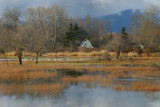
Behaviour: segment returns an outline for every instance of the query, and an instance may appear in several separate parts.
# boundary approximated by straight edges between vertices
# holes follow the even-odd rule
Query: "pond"
[[[99,71],[96,70],[92,71],[85,69],[65,69],[47,69],[37,70],[29,69],[24,72],[2,72],[0,76],[0,107],[160,107],[160,81],[159,72],[157,71],[149,75],[147,72],[131,71]]]

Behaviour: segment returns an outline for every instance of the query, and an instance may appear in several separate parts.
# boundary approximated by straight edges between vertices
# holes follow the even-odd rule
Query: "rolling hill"
[[[104,20],[109,19],[111,26],[111,31],[114,32],[118,33],[121,32],[122,27],[126,27],[128,29],[130,26],[130,21],[131,17],[136,13],[134,12],[142,12],[140,10],[136,10],[128,9],[129,10],[125,10],[115,14],[111,14],[97,17],[95,19],[106,21]]]

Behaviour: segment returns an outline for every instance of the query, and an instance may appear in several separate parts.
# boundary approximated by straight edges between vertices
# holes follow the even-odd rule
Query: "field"
[[[107,65],[107,62],[104,63],[100,65],[88,64],[89,63],[85,64],[84,63],[80,64],[72,63],[68,64],[64,63],[52,63],[45,64],[41,63],[37,64],[31,63],[26,62],[23,66],[19,66],[18,64],[13,64],[13,61],[12,64],[6,65],[5,65],[1,63],[0,68],[0,84],[1,82],[0,89],[1,91],[7,94],[19,93],[20,94],[28,93],[32,94],[36,93],[40,94],[47,93],[60,93],[70,84],[81,82],[85,83],[88,87],[92,87],[96,86],[96,84],[100,83],[102,88],[103,87],[110,87],[118,91],[123,91],[121,90],[130,91],[140,91],[151,92],[160,91],[160,88],[159,81],[156,81],[156,76],[157,78],[160,74],[159,67],[149,66],[121,66],[118,64],[114,65]],[[125,81],[125,79],[129,79],[132,81]],[[147,79],[147,82],[145,78],[153,78],[151,79]],[[125,87],[127,83],[129,86]],[[124,62],[127,64],[130,62]],[[69,72],[69,75],[65,74]],[[148,62],[149,59],[145,61]],[[134,81],[134,80],[138,80],[139,81]],[[87,71],[87,73],[83,72]],[[117,63],[119,62],[114,62]],[[91,75],[94,74],[96,75]]]
[[[7,57],[8,61],[8,65],[5,60],[0,62],[0,94],[1,92],[0,101],[7,101],[11,100],[11,104],[15,104],[24,106],[27,105],[32,106],[33,104],[37,105],[41,102],[41,106],[49,106],[45,104],[61,106],[60,104],[71,106],[76,106],[80,101],[85,107],[85,104],[90,106],[95,103],[93,101],[96,99],[102,99],[98,101],[102,101],[106,106],[106,99],[113,100],[113,106],[116,98],[123,99],[132,102],[136,99],[140,98],[142,99],[147,98],[151,101],[159,95],[160,89],[160,60],[159,53],[153,53],[149,55],[143,54],[139,55],[136,53],[121,54],[120,60],[115,58],[115,53],[109,53],[112,60],[105,60],[106,51],[102,51],[98,52],[91,52],[85,53],[81,52],[73,53],[50,53],[44,54],[39,57],[39,64],[35,63],[35,60],[25,60],[28,59],[34,59],[35,55],[32,53],[24,53],[23,57],[24,61],[22,66],[20,66],[18,60],[12,60],[17,59],[14,53],[8,53]],[[84,103],[92,98],[92,100],[89,104]],[[3,59],[3,55],[1,55],[0,58]],[[150,100],[148,96],[152,96]],[[8,102],[4,103],[8,105]],[[82,98],[80,97],[85,96]],[[84,99],[84,101],[81,100]]]
[[[148,54],[148,53],[139,54],[135,52],[125,53],[121,53],[120,58],[121,59],[116,59],[116,54],[113,52],[107,53],[106,51],[102,50],[102,51],[84,52],[76,52],[72,53],[66,52],[48,53],[42,54],[39,58],[39,63],[44,64],[53,64],[60,63],[64,64],[68,63],[81,64],[95,64],[112,65],[125,65],[150,66],[160,66],[160,53],[152,53]],[[23,59],[30,59],[30,61],[23,61],[24,64],[34,64],[35,60],[35,54],[33,53],[24,52],[23,57]],[[7,55],[7,59],[18,59],[14,52],[10,52],[5,55]],[[18,61],[10,61],[9,64],[18,64]],[[0,54],[0,59],[4,59],[3,55]],[[5,64],[6,62],[4,61],[2,62],[0,62],[0,64]],[[106,58],[108,55],[109,59],[109,60]]]

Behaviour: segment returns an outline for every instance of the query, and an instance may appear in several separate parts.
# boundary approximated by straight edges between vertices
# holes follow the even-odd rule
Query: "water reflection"
[[[160,78],[156,75],[159,75],[160,71],[145,71],[145,72],[133,70],[123,71],[122,70],[118,71],[100,71],[94,70],[90,71],[86,69],[77,69],[79,70],[71,69],[53,69],[31,70],[27,69],[26,71],[22,72],[1,72],[0,79],[0,103],[0,107],[118,107],[159,107],[160,105],[159,100],[160,102]]]
[[[27,94],[24,95],[20,97],[18,97],[15,95],[9,96],[5,96],[1,95],[0,99],[1,103],[0,102],[0,107],[118,107],[159,107],[160,105],[160,93],[155,93],[153,94],[149,93],[147,94],[143,92],[135,92],[131,91],[127,92],[126,91],[118,92],[114,90],[106,88],[98,87],[99,86],[92,88],[86,88],[84,84],[78,84],[77,86],[73,85],[68,88],[65,92],[58,97],[53,96],[55,95],[34,96],[30,96]]]

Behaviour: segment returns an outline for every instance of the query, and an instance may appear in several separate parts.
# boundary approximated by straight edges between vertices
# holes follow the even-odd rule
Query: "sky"
[[[100,16],[104,15],[117,13],[123,10],[129,9],[133,9],[133,10],[137,9],[141,9],[142,10],[149,6],[150,5],[159,5],[160,7],[160,0],[0,0],[0,12],[1,12],[7,7],[9,8],[16,7],[22,10],[24,10],[30,7],[35,7],[40,5],[41,6],[49,6],[53,4],[55,4],[65,9],[67,13],[71,16],[85,17],[86,15],[90,15],[93,17]]]

